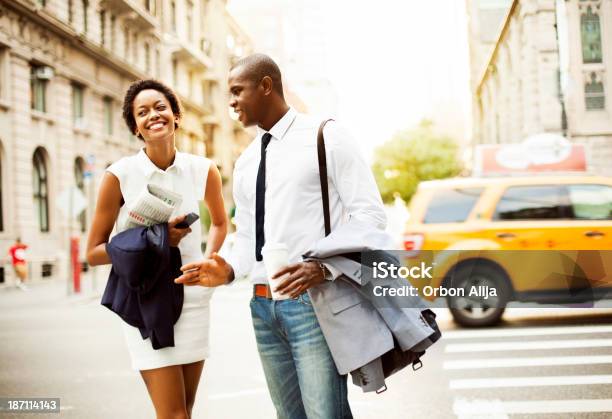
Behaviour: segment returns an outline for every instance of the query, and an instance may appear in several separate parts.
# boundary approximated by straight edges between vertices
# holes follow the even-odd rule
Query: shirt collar
[[[163,173],[161,174],[175,170],[183,171],[185,167],[186,159],[184,154],[175,149],[175,157],[174,161],[165,171],[156,166],[149,158],[145,152],[143,146],[137,155],[138,160],[141,166],[144,170],[145,177],[150,178],[154,172]]]
[[[268,131],[274,139],[281,140],[286,134],[296,117],[297,113],[294,109],[290,107],[283,117]],[[260,138],[267,132],[258,126],[257,131],[258,137]]]

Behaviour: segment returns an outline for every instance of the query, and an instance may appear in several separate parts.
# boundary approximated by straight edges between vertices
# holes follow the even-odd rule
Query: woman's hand
[[[168,227],[169,243],[171,247],[178,247],[179,242],[188,234],[192,231],[190,227],[184,228],[176,228],[176,225],[185,219],[186,215],[185,213],[184,215],[178,216],[172,219],[168,223]]]

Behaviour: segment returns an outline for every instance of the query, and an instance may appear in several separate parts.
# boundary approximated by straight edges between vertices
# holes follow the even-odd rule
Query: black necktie
[[[271,139],[272,135],[270,133],[266,133],[262,136],[261,143],[261,157],[256,182],[256,200],[255,209],[256,231],[256,247],[255,252],[257,261],[262,261],[262,256],[261,251],[265,241],[264,230],[265,200],[266,161],[266,149]]]

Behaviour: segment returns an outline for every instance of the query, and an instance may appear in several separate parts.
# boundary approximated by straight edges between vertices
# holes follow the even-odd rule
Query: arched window
[[[594,13],[591,6],[588,6],[586,13],[581,14],[581,36],[583,59],[583,63],[602,63],[602,52],[601,33],[600,18],[598,14]]]
[[[75,183],[78,189],[85,195],[84,174],[85,163],[83,157],[77,157],[75,160],[74,167]],[[86,231],[86,210],[83,210],[78,217],[79,224],[81,233]]]
[[[41,146],[35,150],[33,157],[33,195],[35,215],[38,218],[39,228],[41,232],[49,232],[48,191],[48,176],[45,158],[46,152]]]
[[[590,78],[591,80],[585,84],[585,104],[587,110],[601,110],[605,109],[605,100],[604,87],[603,82],[597,80],[596,72],[592,72]]]

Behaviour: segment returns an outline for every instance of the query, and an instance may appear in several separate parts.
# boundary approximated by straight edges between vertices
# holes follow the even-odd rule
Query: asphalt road
[[[423,358],[424,367],[417,372],[403,371],[387,380],[388,390],[380,395],[361,393],[360,389],[350,384],[350,399],[355,418],[361,419],[554,417],[581,418],[612,417],[612,309],[511,309],[502,324],[494,329],[462,330],[456,328],[445,310],[438,311],[444,337]],[[36,282],[27,293],[10,287],[0,291],[0,397],[60,397],[62,410],[60,414],[16,415],[2,417],[99,418],[154,418],[154,411],[138,372],[131,371],[118,318],[99,304],[99,298],[90,291],[84,296],[66,296],[65,282]],[[256,350],[248,309],[251,288],[245,283],[217,290],[212,302],[211,358],[206,362],[193,417],[215,419],[270,419],[275,417]]]

